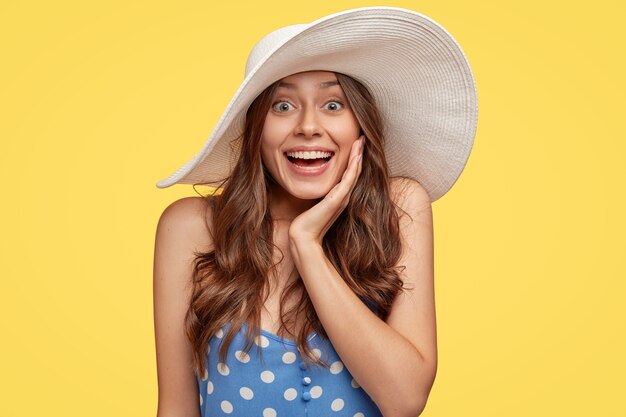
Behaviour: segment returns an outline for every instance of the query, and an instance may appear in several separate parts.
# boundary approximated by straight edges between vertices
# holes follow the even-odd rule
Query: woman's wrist
[[[318,242],[313,239],[306,237],[301,237],[294,236],[289,238],[289,248],[291,252],[293,260],[297,268],[301,265],[301,260],[306,257],[325,256],[322,246]]]

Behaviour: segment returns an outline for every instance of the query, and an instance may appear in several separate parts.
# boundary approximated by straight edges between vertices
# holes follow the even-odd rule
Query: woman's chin
[[[326,178],[324,179],[319,178],[314,181],[309,180],[302,180],[299,178],[293,179],[288,177],[283,180],[278,182],[281,188],[280,193],[289,195],[296,199],[305,200],[319,200],[325,197],[330,191],[340,180],[330,181]]]
[[[301,189],[297,191],[292,190],[290,193],[293,197],[303,200],[318,200],[323,198],[326,196],[327,192],[318,188],[317,190],[303,190]]]

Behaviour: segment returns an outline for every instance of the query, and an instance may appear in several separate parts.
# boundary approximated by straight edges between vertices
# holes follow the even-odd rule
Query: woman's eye
[[[335,100],[331,100],[333,101],[330,101],[326,104],[331,104],[334,106],[331,108],[328,109],[334,110],[338,110],[343,107],[343,103],[341,101]],[[339,104],[339,108],[337,108],[337,104]]]
[[[292,106],[289,102],[281,100],[276,102],[272,104],[272,109],[280,113],[290,110],[290,106]],[[330,110],[337,111],[343,108],[343,103],[337,100],[333,100],[326,103],[326,107]]]
[[[289,109],[288,106],[291,106],[291,104],[285,101],[276,101],[272,106],[273,109],[278,112],[283,112]]]

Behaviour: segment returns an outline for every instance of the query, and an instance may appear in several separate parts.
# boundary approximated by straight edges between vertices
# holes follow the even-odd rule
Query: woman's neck
[[[322,199],[301,199],[294,196],[287,192],[278,184],[273,184],[270,189],[269,203],[270,205],[270,213],[273,220],[291,221],[292,220],[305,211],[309,209],[319,202]]]

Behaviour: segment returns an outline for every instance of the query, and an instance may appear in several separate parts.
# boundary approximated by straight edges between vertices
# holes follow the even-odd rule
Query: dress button
[[[311,378],[309,377],[304,377],[302,381],[303,385],[309,385],[311,382]]]
[[[302,397],[304,401],[309,401],[311,399],[311,395],[309,391],[307,391],[302,394]]]
[[[301,370],[306,370],[306,366],[304,362],[300,362],[300,364],[299,365]]]

